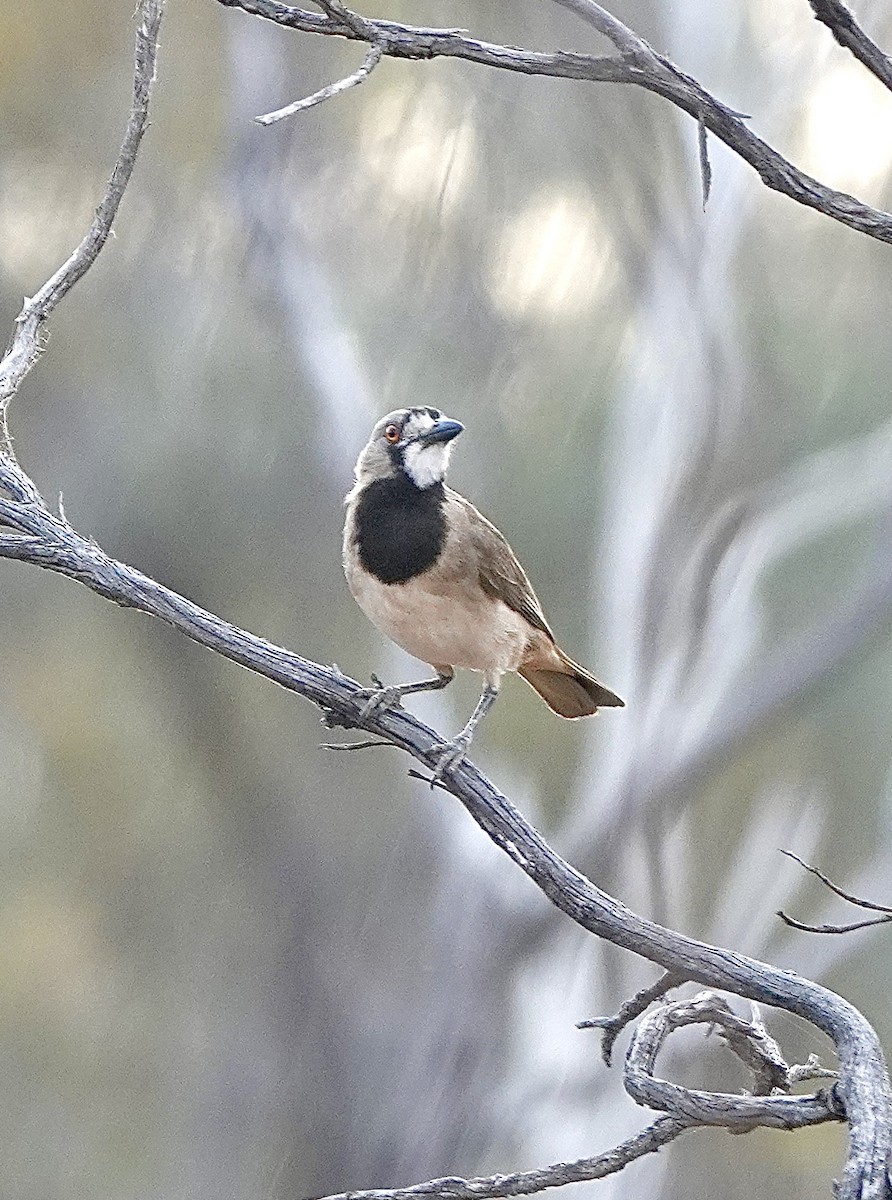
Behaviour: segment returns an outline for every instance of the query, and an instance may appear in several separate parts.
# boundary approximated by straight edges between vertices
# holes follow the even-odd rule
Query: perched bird
[[[433,408],[417,407],[390,412],[377,423],[355,466],[355,484],[347,496],[343,546],[344,569],[352,595],[373,623],[407,652],[435,668],[435,679],[371,691],[362,714],[399,702],[404,695],[447,687],[457,666],[485,673],[481,698],[462,732],[445,744],[433,780],[462,760],[479,722],[496,699],[504,672],[517,671],[555,712],[567,719],[593,715],[599,707],[623,706],[623,701],[564,653],[557,644],[528,578],[504,537],[468,500],[444,485],[452,441],[464,427]]]

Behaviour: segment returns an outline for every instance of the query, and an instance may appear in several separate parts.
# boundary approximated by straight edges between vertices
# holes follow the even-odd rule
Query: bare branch
[[[758,1125],[788,1129],[844,1118],[844,1109],[832,1091],[805,1096],[790,1096],[759,1094],[744,1096],[691,1089],[653,1077],[656,1057],[666,1038],[674,1030],[690,1024],[703,1023],[719,1028],[732,1051],[754,1071],[757,1082],[764,1087],[769,1081],[776,1088],[787,1090],[790,1085],[790,1071],[773,1039],[768,1038],[761,1023],[748,1022],[734,1013],[722,998],[707,992],[687,1001],[666,1005],[644,1018],[635,1032],[627,1057],[624,1075],[625,1088],[637,1103],[704,1124],[723,1126],[738,1132],[746,1132]]]
[[[892,916],[882,916],[840,925],[825,924],[815,925],[799,921],[791,917],[782,910],[778,910],[776,914],[787,926],[802,932],[821,934],[844,934],[892,922]]]
[[[892,906],[877,903],[865,900],[845,891],[831,880],[819,869],[807,863],[793,852],[781,849],[781,853],[795,861],[807,871],[815,876],[830,890],[839,897],[856,906],[877,912],[892,915]]]
[[[0,450],[12,454],[7,425],[7,412],[9,401],[41,353],[40,333],[43,324],[57,305],[93,264],[108,238],[122,198],[131,178],[141,140],[147,127],[150,98],[155,77],[157,49],[164,4],[164,0],[141,0],[136,38],[135,66],[131,109],[123,141],[104,195],[88,231],[75,250],[33,297],[26,300],[16,320],[14,334],[0,367]]]
[[[838,1078],[838,1072],[822,1066],[816,1055],[811,1053],[804,1064],[795,1064],[789,1067],[789,1081],[791,1085],[820,1078]]]
[[[860,27],[851,12],[841,0],[809,0],[816,19],[828,27],[839,44],[848,50],[888,88],[892,91],[892,60],[867,35]]]
[[[610,1017],[592,1018],[578,1022],[576,1027],[580,1030],[594,1028],[602,1030],[603,1034],[601,1047],[602,1057],[607,1067],[611,1065],[612,1051],[616,1040],[625,1027],[642,1014],[654,1001],[663,997],[671,990],[685,982],[684,978],[667,971],[653,984],[640,990],[622,1005],[616,1014]]]
[[[643,919],[594,885],[559,856],[517,810],[470,762],[464,761],[448,771],[443,782],[485,832],[526,873],[556,907],[588,931],[657,964],[673,974],[792,1012],[811,1022],[833,1039],[841,1068],[837,1093],[844,1103],[850,1132],[849,1152],[838,1200],[887,1199],[888,1166],[892,1133],[892,1094],[878,1037],[863,1016],[843,998],[807,979],[727,950],[712,947]],[[50,511],[13,459],[0,458],[0,520],[12,533],[0,536],[0,554],[72,577],[106,598],[161,619],[200,644],[315,702],[323,710],[327,723],[361,728],[406,750],[420,762],[433,769],[440,755],[440,737],[401,708],[373,712],[360,719],[367,693],[338,670],[317,664],[226,622],[140,572],[112,558]],[[816,1101],[805,1118],[800,1108],[770,1105],[759,1110],[769,1124],[828,1119]]]
[[[633,33],[627,57],[605,57],[562,51],[547,53],[481,41],[456,30],[412,26],[395,22],[362,18],[363,32],[335,16],[323,16],[273,0],[220,0],[216,2],[303,32],[383,43],[387,56],[413,60],[453,57],[498,69],[579,81],[634,84],[663,97],[695,119],[757,171],[766,186],[849,227],[885,242],[892,242],[892,216],[828,186],[802,172],[749,129],[738,113],[719,101],[665,57],[654,52]],[[611,40],[624,39],[623,26],[597,5],[577,3],[573,11],[602,11],[605,30],[612,29]]]
[[[892,907],[863,899],[845,891],[826,876],[821,870],[807,863],[793,852],[781,850],[781,853],[792,859],[817,878],[832,892],[849,903],[857,907],[879,913],[884,915],[846,924],[838,925],[827,924],[815,925],[798,921],[779,910],[776,915],[788,926],[804,932],[824,934],[841,934],[892,922]]]
[[[282,108],[254,118],[259,124],[267,126],[315,106],[364,82],[379,63],[384,53],[382,46],[376,43],[370,47],[361,66],[350,75],[332,84],[326,86],[305,98],[294,102]]]
[[[696,1127],[697,1123],[683,1118],[661,1117],[640,1133],[602,1154],[570,1163],[561,1163],[530,1171],[468,1179],[449,1177],[431,1180],[417,1185],[389,1190],[352,1191],[322,1198],[322,1200],[416,1200],[419,1196],[436,1200],[486,1200],[490,1197],[504,1197],[536,1193],[552,1187],[603,1178],[619,1171],[638,1158],[657,1151],[687,1130]]]

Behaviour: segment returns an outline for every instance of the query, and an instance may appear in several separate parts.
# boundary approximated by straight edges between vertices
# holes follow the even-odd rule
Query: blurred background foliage
[[[888,934],[882,930],[831,942],[788,932],[772,914],[781,904],[810,919],[847,918],[777,848],[815,859],[841,882],[889,902],[892,699],[892,483],[890,249],[771,194],[721,146],[712,144],[713,197],[701,212],[695,128],[655,98],[629,90],[499,74],[458,62],[383,63],[363,88],[266,131],[250,120],[355,69],[358,47],[289,33],[205,0],[171,0],[152,122],[112,243],[52,320],[48,349],[11,409],[18,456],[46,494],[63,493],[68,519],[111,552],[237,623],[355,675],[411,679],[418,666],[385,644],[349,599],[339,566],[341,499],[374,416],[407,403],[433,404],[466,423],[451,479],[510,535],[566,647],[628,699],[627,710],[584,725],[557,722],[516,679],[475,744],[475,758],[577,864],[641,912],[823,979],[861,1006],[892,1046]],[[5,562],[0,710],[0,1055],[4,1193],[29,1197],[289,1197],[525,1166],[597,1153],[644,1123],[575,1021],[610,1009],[654,972],[570,928],[447,798],[410,781],[396,753],[331,757],[312,707],[68,581]],[[123,131],[132,71],[132,5],[69,0],[50,7],[0,4],[0,296],[6,324],[79,238],[101,193]],[[616,13],[733,107],[802,167],[880,207],[892,205],[890,97],[815,24],[805,0],[624,0]],[[699,1136],[577,1195],[686,1197],[829,1194],[843,1135],[827,1127],[795,1135]],[[606,50],[590,29],[553,4],[395,1],[364,11],[529,47]],[[741,1087],[721,1055],[693,1038],[668,1066],[682,1080]],[[420,698],[412,708],[450,734],[466,719],[477,685],[465,678],[444,698]],[[770,1015],[789,1057],[828,1049],[793,1017]],[[881,44],[892,45],[887,6],[865,0],[858,14]]]

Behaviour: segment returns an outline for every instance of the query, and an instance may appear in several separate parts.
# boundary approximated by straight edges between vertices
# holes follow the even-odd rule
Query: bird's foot
[[[384,710],[400,705],[403,690],[397,686],[385,686],[376,674],[372,674],[371,678],[373,686],[371,689],[364,689],[359,693],[357,698],[364,698],[365,702],[358,715],[358,720],[361,722],[380,710]]]
[[[450,741],[440,744],[432,748],[442,752],[430,780],[431,790],[441,781],[445,772],[450,771],[460,764],[465,758],[471,739],[468,735],[460,734]]]

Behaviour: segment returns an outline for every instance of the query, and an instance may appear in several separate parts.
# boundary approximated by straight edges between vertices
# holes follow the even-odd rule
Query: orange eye
[[[398,425],[394,424],[389,424],[384,431],[385,440],[389,443],[394,444],[398,443],[400,439],[400,429]]]

